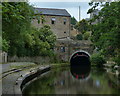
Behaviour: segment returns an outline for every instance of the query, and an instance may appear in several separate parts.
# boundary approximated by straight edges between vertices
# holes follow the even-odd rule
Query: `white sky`
[[[44,2],[90,2],[92,0],[44,0]],[[31,2],[43,2],[43,0],[28,0]]]
[[[79,22],[79,5],[81,10],[80,11],[80,14],[81,12],[80,19],[82,19],[89,18],[89,14],[87,14],[87,12],[90,7],[88,4],[88,1],[91,1],[89,0],[29,0],[30,4],[34,5],[34,7],[43,8],[52,8],[65,9],[69,12],[71,16],[74,16]]]

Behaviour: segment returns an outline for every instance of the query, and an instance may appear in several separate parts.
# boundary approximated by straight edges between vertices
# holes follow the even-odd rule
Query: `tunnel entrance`
[[[71,74],[76,78],[81,79],[79,78],[84,78],[88,76],[90,72],[91,67],[90,60],[90,55],[84,52],[79,51],[77,52],[76,52],[71,56],[70,61]]]

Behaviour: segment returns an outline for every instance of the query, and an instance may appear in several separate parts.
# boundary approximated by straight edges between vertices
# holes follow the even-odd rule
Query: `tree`
[[[120,56],[120,18],[119,20],[120,12],[120,1],[116,2],[108,2],[101,4],[103,3],[98,3],[99,2],[95,3],[89,3],[93,6],[91,7],[93,8],[89,9],[88,13],[90,13],[94,11],[97,7],[100,4],[101,8],[101,12],[100,10],[99,15],[96,16],[91,20],[92,22],[96,20],[100,19],[100,22],[96,23],[98,24],[92,25],[91,24],[92,37],[91,39],[94,44],[98,49],[98,50],[102,52],[102,54],[105,54],[103,55],[109,58],[114,58],[114,57],[118,59],[116,59],[117,61]],[[120,62],[119,63],[120,65]]]
[[[33,28],[31,29],[30,33],[26,34],[25,35],[25,39],[24,43],[25,41],[26,55],[31,56],[49,56],[53,55],[53,49],[55,45],[56,37],[50,29],[50,26],[46,25],[44,25],[41,29]]]
[[[78,22],[77,21],[74,17],[71,17],[71,24],[74,25]]]
[[[82,19],[82,20],[78,22],[75,26],[76,29],[83,34],[88,30],[88,22],[84,19]]]
[[[39,46],[39,50],[38,48],[39,52],[34,52],[36,53],[34,54],[39,53],[39,55],[46,56],[48,55],[49,56],[53,54],[53,49],[55,45],[56,37],[50,29],[50,26],[46,25],[45,25],[40,29],[38,29],[38,33],[34,34],[36,38],[35,41],[36,39],[36,44],[40,45]]]
[[[24,32],[29,32],[25,30],[30,30],[31,22],[31,21],[33,17],[34,11],[33,12],[33,7],[31,6],[26,2],[2,2],[2,26],[3,36],[3,40],[6,39],[4,40],[9,41],[9,46],[10,46],[8,51],[9,55],[16,55],[18,52],[23,51],[25,45],[23,44],[25,44],[24,41],[23,35],[27,33]]]
[[[83,35],[81,34],[77,34],[76,38],[78,39],[76,40],[82,40],[83,39]]]
[[[53,54],[53,50],[55,43],[56,38],[52,31],[50,30],[50,26],[46,25],[44,26],[40,29],[34,28],[31,26],[31,22],[33,18],[34,18],[38,19],[38,23],[39,23],[39,19],[41,18],[43,22],[44,16],[34,15],[34,10],[32,6],[31,6],[26,2],[3,2],[2,5],[2,20],[3,38],[3,50],[8,52],[9,55],[14,56],[14,55],[21,56],[50,56]]]
[[[84,40],[88,40],[90,36],[90,32],[85,32],[83,35]]]

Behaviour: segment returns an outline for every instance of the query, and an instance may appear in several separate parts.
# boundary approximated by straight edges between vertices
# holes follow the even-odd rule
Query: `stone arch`
[[[75,51],[71,56],[69,61],[70,61],[71,66],[74,65],[78,65],[76,66],[81,65],[86,66],[87,64],[90,65],[90,54],[87,52],[83,50],[78,50],[80,51]]]
[[[78,50],[80,51],[76,51],[71,55],[70,60],[70,67],[71,73],[75,78],[79,79],[83,79],[89,76],[91,68],[90,58],[90,54],[87,52],[83,50]]]
[[[78,51],[73,52],[71,56],[70,57],[69,61],[70,61],[74,54],[79,53],[77,52],[82,52],[88,55],[89,59],[90,58],[90,54],[86,51],[82,50],[78,50]]]

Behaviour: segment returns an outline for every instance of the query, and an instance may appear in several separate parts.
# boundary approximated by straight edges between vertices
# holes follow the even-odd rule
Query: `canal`
[[[88,68],[85,70],[81,72],[82,71],[78,69],[80,68],[73,69],[70,67],[61,67],[59,68],[55,68],[51,69],[51,71],[46,74],[42,76],[38,77],[37,78],[36,80],[32,82],[24,88],[23,92],[23,96],[27,94],[27,95],[36,94],[119,94],[120,84],[120,82],[116,76],[109,74],[104,70],[103,69],[99,70],[96,68]]]

